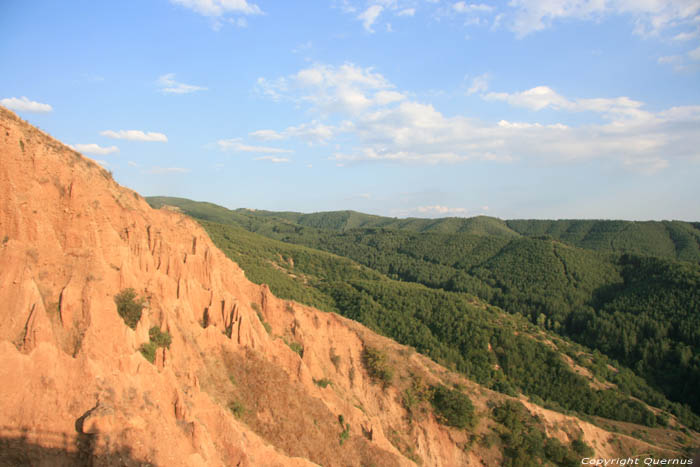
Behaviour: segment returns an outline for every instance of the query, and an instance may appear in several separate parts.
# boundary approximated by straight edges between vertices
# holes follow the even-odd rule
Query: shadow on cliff
[[[59,432],[4,426],[0,426],[0,467],[30,466],[35,467],[69,467],[128,466],[140,467],[151,466],[151,464],[142,459],[135,458],[128,447],[121,447],[107,451],[95,449],[96,434],[73,433]]]

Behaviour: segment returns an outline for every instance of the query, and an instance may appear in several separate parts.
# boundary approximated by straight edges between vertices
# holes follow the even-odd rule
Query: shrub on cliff
[[[364,349],[363,356],[363,363],[370,377],[373,379],[381,381],[384,386],[388,386],[393,381],[393,368],[391,367],[386,354],[382,350],[368,347]]]
[[[447,425],[463,429],[474,426],[476,419],[474,411],[474,407],[469,397],[460,391],[448,388],[442,385],[433,387],[433,394],[431,402],[439,418]]]
[[[117,311],[129,328],[135,329],[142,313],[143,308],[148,304],[145,299],[141,297],[137,297],[136,291],[132,288],[123,289],[123,290],[114,297],[114,300],[117,306]]]

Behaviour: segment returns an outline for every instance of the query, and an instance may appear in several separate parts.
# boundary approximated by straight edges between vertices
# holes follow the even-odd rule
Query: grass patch
[[[245,414],[246,410],[244,404],[238,400],[234,400],[229,403],[228,406],[229,409],[232,413],[237,419],[241,419]]]
[[[348,440],[349,439],[350,431],[350,427],[349,423],[345,423],[344,417],[341,413],[338,418],[339,423],[343,430],[339,435],[339,444],[342,446],[344,442]]]
[[[261,312],[257,310],[256,311],[257,315],[261,323],[265,329],[269,336],[270,334],[271,336],[272,330],[270,324],[266,322]]]
[[[302,344],[297,342],[289,342],[285,340],[283,341],[288,345],[290,349],[296,353],[302,358],[304,353],[304,348]]]
[[[386,387],[392,382],[394,373],[388,361],[386,353],[379,349],[368,347],[366,347],[363,352],[362,360],[369,375],[372,379],[379,381]]]

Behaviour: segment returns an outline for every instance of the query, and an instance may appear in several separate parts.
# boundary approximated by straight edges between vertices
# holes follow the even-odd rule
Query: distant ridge
[[[504,220],[487,216],[464,218],[451,217],[434,219],[414,218],[403,219],[373,215],[349,210],[313,213],[281,212],[245,209],[230,210],[212,203],[192,201],[184,198],[164,197],[148,197],[147,201],[154,207],[158,208],[164,205],[177,206],[194,217],[221,223],[235,223],[255,232],[274,227],[273,223],[286,223],[306,227],[343,232],[355,229],[376,229],[399,230],[422,233],[426,232],[441,233],[460,233],[508,238],[523,236],[547,236],[574,246],[595,251],[637,254],[700,263],[700,222],[668,221],[582,220]]]

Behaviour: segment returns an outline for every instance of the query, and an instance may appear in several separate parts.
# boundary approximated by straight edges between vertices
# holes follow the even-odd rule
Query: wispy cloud
[[[336,133],[343,130],[332,126],[325,125],[317,121],[313,121],[309,123],[303,123],[297,126],[291,126],[280,132],[268,129],[260,130],[250,133],[250,136],[263,141],[271,141],[292,138],[297,138],[311,145],[316,144],[324,144],[334,137]]]
[[[383,10],[383,6],[374,4],[370,6],[356,17],[362,21],[364,29],[372,34],[374,32],[372,28],[373,25],[377,20],[379,16]]]
[[[348,65],[344,68],[316,65],[270,83],[284,83],[275,88],[279,99],[291,99],[317,116],[317,120],[280,131],[264,130],[253,134],[263,139],[281,139],[291,136],[293,128],[328,128],[325,139],[329,141],[342,131],[353,144],[335,150],[330,159],[341,166],[366,162],[423,164],[455,164],[473,160],[505,162],[516,160],[545,161],[550,164],[574,163],[596,159],[612,161],[628,169],[644,173],[654,173],[669,165],[674,158],[700,158],[700,134],[695,130],[700,120],[700,106],[682,106],[655,113],[646,109],[644,103],[625,96],[609,98],[567,98],[546,85],[512,93],[494,92],[482,95],[486,101],[502,101],[537,112],[546,109],[558,110],[566,117],[573,112],[592,112],[601,122],[578,126],[502,119],[495,124],[465,115],[446,116],[431,105],[413,100],[374,70]],[[403,98],[389,104],[376,97],[379,91],[394,91]],[[484,85],[475,81],[476,89],[483,89]],[[343,122],[334,126],[329,121]],[[346,99],[348,95],[354,96],[350,102]]]
[[[270,154],[277,154],[292,153],[293,151],[285,149],[265,146],[255,146],[242,143],[240,138],[232,138],[234,139],[220,140],[215,143],[221,151],[240,152],[247,153]]]
[[[95,155],[106,155],[114,153],[119,152],[119,148],[116,146],[102,147],[97,144],[92,143],[90,144],[76,144],[72,146],[75,150],[84,154]]]
[[[150,174],[179,174],[188,173],[192,171],[187,168],[175,167],[154,167],[144,172]]]
[[[160,88],[160,91],[164,93],[177,94],[185,94],[208,89],[201,86],[186,84],[175,81],[175,73],[170,73],[161,76],[158,78],[157,83]]]
[[[99,133],[103,136],[116,139],[121,139],[134,141],[151,142],[167,142],[168,140],[165,134],[154,132],[145,132],[138,130],[122,130],[116,131],[110,130],[106,130]]]
[[[0,104],[8,108],[9,109],[21,112],[42,113],[48,113],[54,111],[51,105],[29,100],[28,98],[24,96],[20,98],[13,97],[0,100]]]
[[[488,73],[485,73],[480,75],[473,78],[471,84],[471,85],[467,91],[467,95],[471,95],[478,92],[482,93],[488,90],[490,77]]]
[[[509,6],[513,8],[514,12],[511,28],[517,37],[523,37],[535,32],[549,28],[554,21],[568,19],[593,20],[612,15],[628,15],[634,18],[635,24],[635,32],[644,35],[656,35],[667,29],[692,26],[695,17],[700,11],[700,4],[695,0],[685,0],[663,1],[659,0],[641,1],[615,0],[568,0],[564,2],[554,2],[550,0],[511,0]]]
[[[291,159],[272,156],[263,156],[259,157],[256,157],[255,160],[270,161],[268,162],[277,163],[286,163],[291,161],[289,160]]]
[[[490,12],[494,10],[494,7],[486,4],[480,4],[468,3],[464,1],[459,1],[452,5],[453,10],[459,13],[487,12]]]
[[[642,109],[643,103],[626,97],[606,98],[582,98],[570,100],[559,94],[548,86],[538,86],[525,91],[513,93],[493,92],[485,95],[483,99],[505,101],[514,106],[523,107],[537,111],[547,108],[551,108],[555,110],[565,110],[577,112],[590,111],[602,114],[610,118],[625,118],[646,119],[651,118],[652,114]]]
[[[172,4],[177,4],[192,10],[201,15],[211,17],[219,17],[231,13],[250,15],[263,14],[262,10],[256,5],[245,0],[170,0]]]
[[[302,104],[311,104],[318,110],[328,113],[336,112],[357,113],[378,105],[384,105],[405,99],[405,95],[396,91],[391,83],[371,68],[361,68],[349,62],[340,66],[334,66],[318,64],[305,68],[290,76],[269,80],[262,77],[257,80],[257,87],[260,93],[275,100],[289,99]]]
[[[429,215],[464,215],[467,213],[467,209],[457,207],[457,208],[440,205],[434,205],[430,206],[420,206],[415,209],[419,213]]]
[[[698,36],[698,16],[700,12],[700,3],[696,0],[675,0],[671,1],[657,0],[513,0],[506,2],[493,2],[445,1],[429,0],[421,4],[420,12],[425,14],[425,18],[453,19],[462,20],[466,16],[465,26],[490,24],[493,30],[505,24],[519,39],[549,28],[555,23],[568,20],[595,21],[614,16],[624,16],[632,20],[633,33],[647,37],[668,35],[676,41],[686,41]],[[419,14],[415,7],[418,3],[414,0],[337,0],[341,10],[359,20],[367,31],[371,32],[380,15],[413,16]]]

